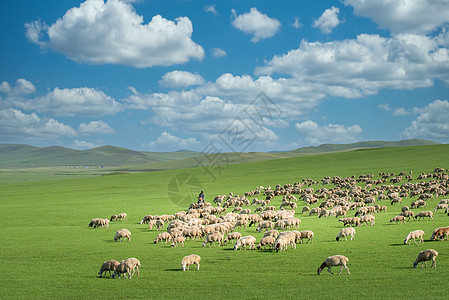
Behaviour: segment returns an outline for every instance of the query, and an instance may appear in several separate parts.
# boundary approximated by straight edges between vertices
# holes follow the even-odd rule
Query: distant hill
[[[28,145],[14,144],[0,144],[0,168],[30,168],[50,166],[106,166],[125,171],[141,171],[174,169],[194,167],[201,165],[201,158],[197,158],[203,153],[193,151],[183,150],[172,152],[158,152],[136,151],[124,148],[112,146],[103,146],[86,150],[76,150],[58,146],[42,147],[36,147]],[[390,141],[370,141],[347,144],[325,144],[313,147],[306,147],[284,152],[274,152],[226,153],[222,158],[227,162],[221,162],[223,165],[250,162],[270,160],[298,156],[324,153],[348,151],[360,149],[392,147],[402,147],[428,145],[434,145],[440,143],[424,140],[412,139],[414,140]],[[208,156],[202,158],[207,160]]]
[[[305,147],[294,150],[287,152],[294,153],[312,154],[315,153],[325,153],[346,151],[359,149],[370,148],[400,147],[420,146],[427,145],[435,145],[441,143],[426,140],[416,139],[408,139],[410,140],[392,141],[368,141],[346,144],[324,144],[317,146]]]

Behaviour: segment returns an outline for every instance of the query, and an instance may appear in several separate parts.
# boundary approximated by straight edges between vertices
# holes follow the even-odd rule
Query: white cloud
[[[226,51],[220,48],[213,48],[212,51],[212,55],[217,58],[222,57],[226,57],[227,55]]]
[[[81,123],[78,128],[78,133],[82,135],[101,134],[111,134],[115,133],[115,130],[108,125],[108,124],[103,121],[99,120],[101,121],[92,121],[86,124],[87,123]]]
[[[160,85],[173,88],[184,88],[190,86],[197,85],[201,85],[205,83],[204,79],[201,75],[192,73],[191,72],[175,70],[164,74],[162,78],[159,82]]]
[[[377,93],[379,89],[391,88],[396,89],[414,89],[420,87],[428,87],[433,85],[433,79],[437,78],[449,82],[449,51],[441,45],[438,38],[414,35],[398,35],[391,38],[381,37],[377,35],[361,34],[355,39],[327,42],[326,43],[302,41],[298,49],[294,49],[283,55],[275,56],[262,67],[256,69],[256,74],[288,74],[304,84],[314,83],[323,84],[328,95],[338,95],[346,97],[358,97]]]
[[[205,5],[204,7],[204,11],[210,13],[214,14],[215,15],[219,14],[218,13],[216,10],[215,6],[217,5],[213,4],[211,5]]]
[[[312,26],[316,28],[319,28],[322,32],[327,34],[331,33],[334,28],[340,24],[340,20],[338,18],[339,8],[333,6],[332,8],[326,9],[318,20],[315,20]]]
[[[30,110],[34,110],[38,112],[42,112],[57,116],[101,116],[109,114],[114,114],[120,111],[122,108],[121,104],[101,91],[92,88],[82,87],[84,88],[62,89],[56,88],[43,97],[38,97],[31,100],[26,100],[16,101],[14,104],[23,109]]]
[[[86,149],[90,149],[95,148],[101,146],[90,142],[79,140],[75,140],[73,144],[72,143],[72,148],[81,150]]]
[[[254,7],[250,9],[250,12],[242,14],[237,16],[236,12],[233,8],[232,12],[233,18],[232,24],[236,29],[240,30],[245,33],[253,35],[251,40],[254,44],[262,39],[270,38],[275,35],[279,31],[281,24],[277,19],[268,17],[267,15],[263,14],[257,10],[258,9]]]
[[[302,27],[304,25],[300,22],[300,18],[297,16],[295,16],[294,20],[294,24],[293,22],[292,27],[297,29]]]
[[[378,0],[374,1],[358,0],[344,0],[344,4],[353,6],[354,10],[354,14],[370,18],[382,28],[389,29],[393,34],[404,33],[425,34],[433,31],[439,27],[448,23],[449,7],[449,0],[399,0],[395,1],[389,0]]]
[[[159,15],[154,16],[150,22],[145,24],[142,16],[138,15],[131,4],[122,1],[110,0],[105,3],[103,0],[87,0],[78,7],[74,7],[67,11],[63,17],[50,26],[43,25],[38,22],[26,23],[26,35],[31,42],[64,54],[69,58],[78,62],[86,62],[94,64],[120,64],[143,68],[155,66],[167,66],[175,64],[182,64],[194,59],[202,60],[204,53],[203,48],[191,40],[193,29],[190,19],[186,17],[179,17],[174,21],[168,20]],[[48,36],[48,42],[41,39],[43,30]]]
[[[16,85],[12,87],[9,83],[5,81],[0,84],[0,92],[4,93],[10,96],[12,96],[27,95],[35,92],[35,86],[29,81],[25,79],[21,78],[16,81]]]
[[[166,149],[176,150],[187,149],[198,146],[198,141],[194,138],[188,138],[184,139],[173,135],[167,132],[163,132],[156,140],[152,141],[145,145],[147,147],[151,149],[155,148]]]
[[[0,139],[4,141],[10,141],[23,143],[25,141],[42,141],[55,140],[61,137],[73,137],[77,136],[76,131],[68,125],[61,123],[54,119],[43,119],[34,113],[28,114],[21,111],[21,110],[10,108],[11,109],[0,110]]]
[[[332,124],[325,126],[321,126],[310,120],[306,121],[301,123],[295,123],[296,130],[300,133],[300,140],[302,144],[309,145],[319,145],[325,143],[343,143],[354,142],[360,139],[360,134],[363,132],[359,125],[353,125],[349,127],[345,127],[344,125]]]
[[[444,142],[449,142],[449,101],[445,100],[435,100],[424,107],[414,110],[419,113],[418,117],[402,132],[401,137],[408,138],[418,138],[436,140]]]

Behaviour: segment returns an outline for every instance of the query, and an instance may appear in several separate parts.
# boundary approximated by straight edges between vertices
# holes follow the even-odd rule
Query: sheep
[[[223,241],[223,234],[216,232],[215,233],[211,233],[208,235],[207,236],[202,245],[202,247],[205,247],[206,244],[209,243],[211,248],[211,246],[212,245],[213,243],[215,248],[215,242],[218,242],[219,247],[221,242],[222,245]]]
[[[415,220],[419,220],[423,218],[427,217],[430,219],[428,220],[433,220],[433,212],[429,211],[424,211],[417,213],[415,216]]]
[[[438,253],[436,250],[432,249],[428,249],[420,252],[417,257],[413,264],[413,268],[416,268],[420,261],[422,264],[422,269],[424,264],[426,265],[426,269],[427,267],[427,261],[432,260],[432,266],[430,267],[435,267],[436,269],[436,260],[435,260],[438,255]]]
[[[173,240],[171,246],[169,247],[178,247],[178,244],[181,244],[183,248],[184,246],[185,237],[183,236],[178,236],[171,239]]]
[[[156,226],[158,231],[163,229],[164,225],[164,221],[160,219],[157,219],[155,223]]]
[[[121,243],[123,237],[124,240],[126,237],[129,242],[131,239],[131,232],[127,229],[120,229],[122,230],[117,230],[115,235],[114,237],[114,241],[115,241],[119,240]]]
[[[225,246],[227,242],[231,240],[237,240],[241,238],[242,237],[241,233],[237,232],[233,232],[229,234],[228,234],[224,240],[223,243]]]
[[[130,280],[132,276],[131,273],[131,268],[123,259],[117,266],[115,269],[113,274],[112,277],[113,278],[117,277],[120,278],[121,274],[124,274],[124,277],[127,278],[126,274],[127,275],[128,273],[128,277]]]
[[[356,225],[354,226],[359,226],[361,223],[361,221],[359,217],[349,217],[347,218],[339,219],[339,221],[342,221],[344,225],[345,226],[349,224],[351,226]]]
[[[291,247],[296,249],[296,234],[293,232],[289,231],[287,232],[282,232],[278,237],[275,242],[275,248],[276,252],[282,251],[286,251],[288,247],[288,245],[291,245]]]
[[[402,223],[406,223],[405,217],[403,216],[397,216],[393,217],[391,220],[390,218],[390,223],[395,222],[397,224],[399,221],[402,225]]]
[[[183,271],[189,270],[189,266],[195,264],[197,265],[197,269],[199,272],[201,258],[200,256],[195,254],[193,254],[183,257],[182,261],[181,262],[181,266]]]
[[[353,240],[355,238],[354,236],[356,232],[355,229],[356,228],[350,227],[346,228],[342,228],[338,234],[336,238],[336,239],[338,242],[340,238],[344,237],[347,242],[347,236],[351,235],[351,239],[349,240]]]
[[[120,261],[126,263],[133,272],[131,275],[130,280],[134,274],[136,274],[135,273],[137,269],[137,274],[138,278],[140,274],[139,270],[139,267],[141,267],[140,261],[136,258],[129,258],[125,260]]]
[[[444,209],[447,210],[448,208],[448,204],[446,203],[441,203],[437,205],[434,211],[435,212],[440,209]]]
[[[170,238],[172,238],[170,234],[166,232],[161,232],[163,233],[159,233],[154,241],[154,244],[156,244],[161,241],[165,240],[165,244],[166,243],[172,239]]]
[[[260,233],[262,229],[265,229],[265,231],[269,228],[270,230],[273,229],[274,225],[274,223],[270,221],[262,221],[264,222],[260,222],[256,230],[257,231]]]
[[[433,240],[439,239],[442,241],[444,241],[445,235],[449,240],[449,226],[447,227],[440,227],[434,230],[430,239]]]
[[[423,242],[423,238],[424,234],[425,234],[423,230],[414,230],[416,231],[411,231],[406,237],[404,240],[404,244],[407,244],[408,241],[410,245],[412,238],[416,245],[417,244],[415,239],[420,239],[419,242],[419,243]]]
[[[321,271],[325,268],[327,267],[329,272],[331,276],[332,275],[331,268],[333,266],[341,266],[339,273],[336,275],[340,275],[344,266],[348,273],[350,276],[350,272],[347,266],[348,259],[346,256],[340,255],[335,255],[333,256],[327,257],[325,260],[317,270],[317,274],[320,275]]]
[[[410,208],[407,206],[405,206],[401,208],[401,212],[404,212],[409,210]]]
[[[310,210],[310,207],[308,206],[304,206],[302,209],[302,213],[307,212],[311,211]]]
[[[238,220],[235,225],[234,228],[235,229],[239,227],[241,228],[245,228],[246,229],[248,225],[248,220]]]
[[[254,244],[256,240],[256,238],[250,235],[247,236],[243,237],[242,237],[238,240],[237,241],[234,246],[234,250],[238,250],[240,247],[244,246],[244,247],[246,251],[246,246],[248,245],[250,246],[250,250],[254,248],[255,246]]]
[[[366,215],[360,218],[360,220],[361,223],[366,223],[367,225],[369,222],[372,227],[375,223],[375,217],[372,215]]]
[[[257,249],[260,249],[262,247],[266,248],[267,244],[268,245],[270,249],[274,246],[275,240],[276,240],[275,237],[271,236],[264,236],[260,241],[257,247]]]
[[[140,224],[147,224],[149,221],[154,219],[155,218],[151,215],[147,215],[145,216],[144,216],[140,222]]]
[[[314,234],[312,231],[308,230],[303,230],[305,231],[300,231],[300,242],[302,245],[302,240],[306,238],[307,238],[307,242],[306,242],[307,244],[310,240],[312,245],[313,244],[313,240]]]
[[[274,236],[272,237],[277,238],[279,235],[279,231],[277,230],[268,230],[270,231],[266,231],[263,237],[270,236]]]
[[[102,277],[103,272],[104,273],[104,277],[106,276],[106,272],[109,271],[109,275],[111,278],[111,272],[114,272],[116,268],[119,264],[119,262],[115,260],[110,260],[103,262],[103,264],[101,266],[99,273],[98,272],[99,277]]]
[[[408,211],[405,211],[399,214],[401,216],[403,216],[409,219],[406,220],[410,220],[410,218],[414,219],[415,215],[413,211],[412,211],[406,210]]]
[[[110,221],[114,221],[112,220],[118,221],[116,220],[121,219],[126,220],[127,216],[127,214],[125,213],[121,213],[117,215],[115,215],[115,214],[111,216]]]
[[[96,228],[100,227],[100,218],[95,218],[91,220],[88,226],[91,227]]]

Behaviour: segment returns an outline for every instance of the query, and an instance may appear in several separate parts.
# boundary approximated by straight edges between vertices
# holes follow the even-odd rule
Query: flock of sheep
[[[295,184],[278,185],[274,188],[261,186],[242,195],[219,195],[214,198],[215,207],[210,203],[192,203],[186,211],[180,211],[172,215],[146,215],[141,219],[140,224],[147,224],[149,228],[161,231],[153,242],[171,242],[171,247],[183,246],[186,241],[203,240],[202,246],[226,246],[229,242],[235,241],[233,249],[270,249],[278,252],[285,251],[289,248],[296,248],[297,243],[313,243],[314,233],[310,230],[298,230],[302,220],[295,217],[298,202],[303,201],[305,205],[300,212],[315,215],[319,218],[336,217],[344,226],[337,234],[336,239],[354,240],[357,227],[363,224],[374,226],[376,217],[372,214],[386,211],[388,206],[375,204],[379,201],[388,200],[392,206],[401,203],[403,197],[418,197],[410,206],[401,207],[401,213],[391,219],[390,223],[404,223],[408,220],[433,219],[433,213],[443,209],[448,213],[449,198],[440,201],[434,211],[422,211],[415,214],[411,209],[426,207],[428,200],[434,197],[449,195],[447,184],[449,180],[448,172],[438,167],[433,173],[423,173],[418,176],[421,182],[412,183],[412,172],[402,172],[398,175],[391,173],[379,173],[380,179],[373,179],[374,175],[362,175],[358,177],[325,177],[319,182],[307,178]],[[125,278],[131,279],[136,270],[139,277],[140,261],[134,257],[120,262],[113,260],[105,261],[101,267],[99,275],[113,272],[112,278],[119,277],[123,273]],[[340,274],[343,268],[350,274],[347,264],[348,258],[341,255],[335,255],[326,258],[317,271],[318,276],[324,268],[328,268],[330,275],[332,266],[340,266]],[[427,249],[419,253],[413,265],[414,268],[421,262],[427,266],[427,261],[432,261],[432,267],[436,267],[437,250]],[[115,220],[126,220],[128,214],[122,213],[107,219],[95,218],[89,223],[89,227],[100,228],[109,226],[109,222]],[[180,268],[185,271],[194,263],[199,271],[201,257],[195,254],[183,257]],[[414,230],[405,237],[404,244],[410,244],[412,240],[417,244],[424,241],[424,230]],[[257,245],[255,236],[250,235],[243,236],[236,230],[240,228],[245,229],[254,225],[257,232],[266,231]],[[449,226],[435,229],[430,239],[435,240],[449,239]],[[116,231],[113,241],[131,240],[131,232],[126,228]],[[270,204],[275,196],[282,196],[282,202],[279,209]],[[323,188],[314,189],[310,186],[322,183]],[[351,210],[355,211],[354,217],[346,217]],[[254,212],[250,209],[241,206],[255,206]],[[326,189],[325,186],[333,183],[333,188]],[[258,197],[263,199],[254,198],[251,203],[248,197]],[[308,205],[316,205],[312,210]]]

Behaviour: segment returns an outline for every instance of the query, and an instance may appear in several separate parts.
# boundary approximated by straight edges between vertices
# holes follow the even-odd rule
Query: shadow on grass
[[[390,244],[390,246],[403,246],[406,244],[402,243],[398,243],[394,244]]]
[[[162,271],[171,272],[177,272],[181,271],[182,273],[182,269],[178,268],[176,269],[165,269]]]

